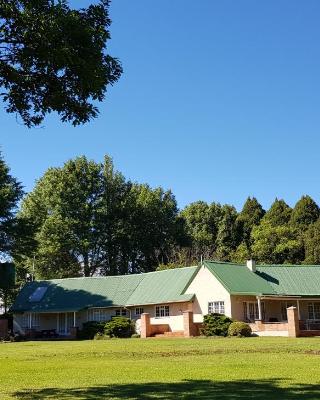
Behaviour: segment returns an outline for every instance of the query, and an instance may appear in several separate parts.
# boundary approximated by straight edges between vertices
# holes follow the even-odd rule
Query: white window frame
[[[122,316],[126,317],[127,315],[127,309],[123,308],[119,309],[116,309],[115,312],[115,316],[117,317]]]
[[[155,314],[156,318],[165,318],[170,316],[170,309],[169,305],[159,305],[155,306]]]
[[[111,317],[108,309],[100,308],[91,308],[93,309],[89,309],[89,313],[88,320],[91,321],[102,322],[109,321]]]
[[[309,302],[308,305],[308,319],[311,320],[320,320],[320,302]],[[314,309],[317,308],[318,310]]]
[[[225,302],[223,301],[212,301],[208,302],[208,314],[218,313],[219,314],[225,314]]]
[[[144,308],[142,307],[136,307],[135,310],[135,316],[139,316],[140,318],[141,314],[145,313],[144,312]]]
[[[25,329],[35,329],[40,328],[40,314],[36,313],[24,313],[22,317],[22,327]],[[30,321],[31,323],[31,328],[30,325]]]

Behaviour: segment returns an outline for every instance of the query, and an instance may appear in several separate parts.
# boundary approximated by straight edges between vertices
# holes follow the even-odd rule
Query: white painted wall
[[[225,314],[231,317],[231,302],[230,295],[224,287],[207,268],[203,266],[198,273],[186,291],[186,293],[193,293],[197,296],[193,304],[194,322],[203,322],[203,315],[208,314],[208,303],[215,301],[224,301],[225,307]]]
[[[170,313],[169,317],[155,317],[155,309],[156,305],[150,305],[142,306],[145,313],[150,313],[150,321],[151,325],[155,325],[168,324],[171,331],[183,331],[184,328],[183,323],[183,311],[192,310],[192,303],[184,302],[180,303],[158,304],[159,305],[169,305],[169,313]],[[140,328],[141,322],[140,318],[136,318],[134,314],[134,309],[133,307],[132,319],[136,319],[136,327],[138,334]]]

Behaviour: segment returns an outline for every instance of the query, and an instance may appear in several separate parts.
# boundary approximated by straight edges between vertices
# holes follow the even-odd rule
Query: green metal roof
[[[226,289],[231,294],[265,295],[276,296],[320,296],[320,266],[310,265],[257,265],[255,274],[245,265],[211,261],[205,261],[204,264]]]
[[[191,301],[195,294],[184,294],[185,290],[191,281],[198,269],[197,267],[187,267],[185,268],[179,268],[163,271],[161,271],[145,274],[143,279],[140,282],[136,289],[127,301],[127,305],[166,303],[173,301]]]
[[[209,261],[204,261],[204,265],[220,282],[230,294],[246,294],[250,295],[273,294],[277,294],[265,279],[250,271],[248,267],[244,265],[229,263]]]
[[[187,295],[183,293],[195,274],[198,268],[196,267],[190,267],[139,274],[103,277],[74,278],[40,281],[36,281],[26,284],[19,294],[11,309],[14,313],[27,311],[38,312],[54,312],[77,311],[91,307],[121,307],[129,305],[139,305],[192,300],[194,294]],[[38,287],[46,287],[47,289],[42,299],[36,302],[30,301],[30,297]]]
[[[310,265],[262,265],[256,267],[257,271],[256,274],[267,282],[278,295],[310,296],[320,296],[320,266]]]

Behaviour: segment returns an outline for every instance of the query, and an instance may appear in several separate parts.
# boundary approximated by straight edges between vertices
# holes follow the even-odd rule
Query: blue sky
[[[64,161],[82,154],[101,162],[105,153],[112,156],[116,167],[132,180],[172,189],[180,207],[198,199],[234,204],[239,210],[248,195],[256,196],[264,207],[269,207],[275,197],[284,198],[291,206],[304,194],[309,194],[320,204],[319,150],[320,146],[320,26],[319,22],[320,4],[319,0],[271,0],[263,2],[252,0],[164,0],[160,1],[140,0],[113,0],[111,8],[112,25],[109,52],[122,61],[124,73],[120,81],[111,89],[105,101],[100,105],[100,117],[85,126],[74,128],[62,123],[54,115],[47,118],[41,128],[30,130],[17,123],[16,118],[0,109],[0,143],[3,154],[13,173],[29,191],[48,167],[62,165]],[[75,0],[70,3],[77,6],[89,5],[90,0]]]

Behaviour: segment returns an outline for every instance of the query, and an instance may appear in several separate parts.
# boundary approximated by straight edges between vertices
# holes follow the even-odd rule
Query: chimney
[[[255,260],[251,259],[249,260],[247,260],[246,264],[249,269],[253,272],[256,272],[256,264]]]

